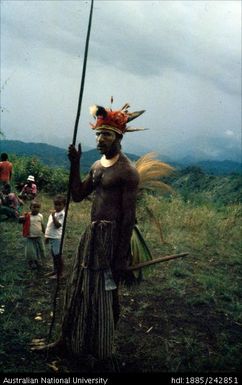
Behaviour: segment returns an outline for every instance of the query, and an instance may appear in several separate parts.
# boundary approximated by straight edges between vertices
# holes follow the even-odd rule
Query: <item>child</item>
[[[45,257],[45,248],[43,240],[41,236],[45,231],[43,220],[43,215],[39,213],[41,207],[40,203],[36,201],[32,201],[30,208],[31,212],[25,213],[25,215],[20,217],[19,220],[20,223],[23,223],[23,236],[26,237],[25,250],[25,256],[28,262],[30,268],[33,269],[38,268],[43,265],[43,261]]]
[[[47,225],[45,233],[45,244],[50,243],[50,247],[53,260],[53,268],[54,266],[53,272],[49,274],[53,278],[57,278],[57,274],[62,279],[63,269],[63,261],[62,256],[60,253],[60,248],[62,233],[62,227],[64,219],[65,213],[66,198],[58,194],[54,199],[54,204],[55,210],[50,214]]]
[[[27,183],[24,186],[19,196],[21,198],[24,200],[30,200],[35,199],[35,198],[37,194],[37,187],[35,183],[35,179],[34,176],[30,175],[29,175],[27,179]]]
[[[19,216],[21,209],[21,205],[22,207],[24,203],[15,193],[11,192],[11,185],[6,183],[3,187],[2,191],[0,193],[0,216],[4,215],[7,219],[10,218],[17,220]]]

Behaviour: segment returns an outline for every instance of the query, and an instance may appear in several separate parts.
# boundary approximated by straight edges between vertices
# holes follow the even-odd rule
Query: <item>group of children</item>
[[[0,154],[0,221],[11,218],[23,224],[23,235],[26,239],[25,246],[25,256],[31,269],[38,268],[43,265],[44,259],[46,254],[45,249],[45,245],[49,244],[53,260],[53,272],[48,275],[54,278],[63,277],[63,261],[60,248],[61,244],[62,230],[65,213],[66,198],[60,194],[54,198],[54,209],[49,216],[46,228],[43,221],[43,215],[40,213],[41,205],[36,199],[37,193],[37,188],[34,175],[29,175],[25,183],[21,184],[21,192],[17,195],[11,191],[11,184],[13,165],[9,162],[7,153]],[[30,211],[22,215],[20,213],[25,201],[30,200]],[[45,244],[42,237],[44,233]]]
[[[50,244],[49,245],[53,260],[53,271],[48,275],[53,278],[62,278],[63,274],[63,261],[60,249],[62,233],[62,229],[64,220],[65,212],[66,198],[61,195],[57,195],[54,199],[54,209],[49,216],[46,228],[45,228],[43,220],[43,215],[40,213],[41,205],[37,200],[33,200],[30,205],[30,212],[26,213],[22,216],[19,217],[19,222],[23,224],[23,235],[26,239],[25,248],[25,256],[31,269],[35,269],[42,266],[46,255],[45,248],[45,244]],[[45,243],[42,237],[44,233]]]

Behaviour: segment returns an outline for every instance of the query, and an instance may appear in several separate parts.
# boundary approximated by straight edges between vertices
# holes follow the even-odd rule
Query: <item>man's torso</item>
[[[91,171],[91,176],[95,192],[91,215],[92,221],[99,220],[106,220],[119,222],[122,218],[123,193],[124,189],[131,189],[138,184],[138,174],[134,166],[130,162],[126,156],[121,153],[118,161],[112,167],[103,167],[99,160],[94,164]]]
[[[10,176],[12,171],[12,163],[8,161],[1,161],[0,164],[0,181],[4,182],[8,182],[10,180]]]

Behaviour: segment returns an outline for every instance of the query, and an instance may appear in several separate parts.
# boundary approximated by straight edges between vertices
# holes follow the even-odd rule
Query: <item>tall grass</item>
[[[241,205],[222,206],[203,204],[198,205],[175,196],[168,198],[146,194],[142,197],[137,208],[137,217],[138,223],[154,257],[188,251],[190,256],[157,265],[149,270],[142,284],[129,289],[122,286],[121,291],[122,312],[116,335],[116,355],[124,372],[139,372],[230,371],[239,370],[241,363],[241,336],[242,316],[241,293]],[[33,338],[42,338],[47,336],[51,319],[55,283],[44,276],[51,268],[51,256],[47,258],[45,270],[39,273],[30,272],[24,259],[24,241],[21,235],[21,225],[7,221],[1,224],[1,247],[3,251],[1,280],[0,317],[3,328],[1,354],[1,364],[4,371],[31,371],[36,372],[50,370],[43,356],[31,353],[28,345]],[[90,219],[91,201],[70,204],[64,248],[64,258],[67,277],[81,233]],[[49,211],[53,208],[52,199],[46,194],[40,194],[38,198],[41,202],[41,210],[47,223]],[[53,338],[57,335],[60,325],[65,281],[61,285],[59,296],[57,319]],[[157,225],[147,213],[147,208],[152,210],[160,225],[162,237]],[[72,370],[63,366],[59,360],[59,371]],[[29,367],[28,360],[32,362]]]

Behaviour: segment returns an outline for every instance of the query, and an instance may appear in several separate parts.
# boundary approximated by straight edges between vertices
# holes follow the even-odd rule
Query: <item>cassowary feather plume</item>
[[[135,166],[138,172],[140,177],[139,190],[149,189],[150,190],[159,190],[162,192],[171,192],[172,188],[168,185],[160,180],[161,176],[162,177],[168,176],[175,168],[155,158],[157,153],[151,152],[146,154],[140,158],[135,162]]]
[[[158,190],[162,193],[167,192],[172,192],[172,188],[168,185],[160,180],[161,178],[169,175],[174,169],[173,167],[155,158],[157,153],[151,152],[146,154],[140,158],[135,162],[135,166],[138,172],[140,177],[139,188],[139,194],[146,190]],[[137,224],[134,227],[131,240],[131,248],[132,254],[131,267],[143,262],[152,260],[152,255],[143,237]],[[161,238],[161,242],[164,243],[161,226],[158,219],[156,217],[151,208],[146,207],[147,213],[150,219],[157,228],[160,234]],[[142,278],[142,272],[140,269],[139,272],[134,273],[137,280],[140,281]]]

